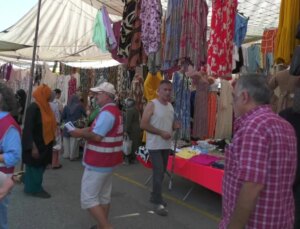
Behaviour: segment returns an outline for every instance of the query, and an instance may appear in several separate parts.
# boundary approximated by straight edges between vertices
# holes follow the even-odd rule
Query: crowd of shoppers
[[[124,106],[124,132],[122,113],[115,102],[116,90],[112,84],[105,82],[91,90],[92,111],[88,113],[90,121],[89,125],[84,128],[78,124],[81,119],[88,116],[78,95],[73,95],[64,108],[59,100],[61,92],[57,90],[53,91],[46,85],[40,85],[33,92],[34,101],[27,107],[25,119],[21,138],[21,130],[11,114],[16,114],[18,102],[24,101],[13,94],[4,84],[0,84],[0,227],[7,228],[7,205],[10,191],[14,184],[13,174],[15,165],[20,161],[21,155],[26,167],[23,181],[25,194],[46,199],[52,197],[43,187],[43,176],[48,164],[52,164],[53,169],[62,168],[58,157],[63,150],[63,157],[75,161],[79,156],[78,139],[85,139],[83,160],[84,170],[81,185],[81,206],[89,212],[98,223],[91,228],[113,229],[109,219],[109,210],[111,206],[112,172],[123,160],[122,148],[123,136],[127,135],[133,141],[132,150],[127,160],[133,164],[135,160],[135,153],[141,144],[141,129],[146,130],[146,147],[149,151],[153,174],[153,186],[149,201],[155,205],[155,213],[161,216],[168,216],[167,204],[163,198],[162,184],[171,148],[173,133],[181,124],[174,121],[174,110],[171,104],[172,84],[169,80],[162,80],[157,91],[157,97],[146,105],[141,121],[133,99],[126,99]],[[225,170],[223,182],[222,217],[218,228],[276,228],[300,228],[299,156],[300,110],[300,80],[297,81],[293,106],[282,111],[277,115],[270,109],[271,91],[264,76],[256,75],[243,75],[235,83],[233,94],[233,103],[235,118],[233,139],[225,151]],[[71,122],[77,127],[73,129],[63,128],[63,142],[60,134],[62,123]],[[24,114],[19,108],[19,114]],[[17,120],[21,120],[17,114]]]

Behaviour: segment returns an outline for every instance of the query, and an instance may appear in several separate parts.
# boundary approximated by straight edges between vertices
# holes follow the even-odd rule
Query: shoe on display
[[[160,216],[167,216],[168,214],[168,210],[161,204],[160,204],[156,207],[155,212],[156,214]]]

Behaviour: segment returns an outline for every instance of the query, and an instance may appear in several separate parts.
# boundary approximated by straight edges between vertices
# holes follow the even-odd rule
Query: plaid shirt
[[[225,172],[223,182],[223,190],[222,219],[219,228],[223,229],[227,228],[231,217],[234,210],[241,187],[244,182],[250,182],[264,184],[264,188],[260,193],[255,208],[252,213],[245,228],[260,229],[289,229],[293,228],[294,218],[294,202],[292,188],[295,175],[297,155],[296,144],[296,139],[294,130],[290,124],[271,111],[270,106],[264,105],[256,108],[247,113],[235,121],[235,132],[233,140],[226,150]]]
[[[261,46],[261,51],[263,54],[272,53],[274,52],[275,46],[275,41],[277,34],[278,29],[276,28],[272,29],[268,29],[264,31]]]

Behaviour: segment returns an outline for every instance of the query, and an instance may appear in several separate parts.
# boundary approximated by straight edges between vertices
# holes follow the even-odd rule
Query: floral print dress
[[[232,61],[233,43],[235,23],[235,18],[238,2],[237,0],[212,0],[212,9],[211,32],[208,47],[208,57],[207,61],[208,69],[209,74],[216,76],[224,76],[232,73]]]

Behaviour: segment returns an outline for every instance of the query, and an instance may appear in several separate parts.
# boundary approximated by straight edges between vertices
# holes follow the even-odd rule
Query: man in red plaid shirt
[[[236,119],[234,125],[234,136],[232,142],[226,150],[225,173],[223,183],[222,219],[218,228],[225,229],[292,229],[294,222],[294,215],[293,184],[295,176],[297,157],[296,140],[295,133],[292,126],[287,122],[271,111],[269,106],[270,96],[270,91],[263,76],[255,75],[246,75],[240,77],[235,87],[233,95],[233,103]]]

